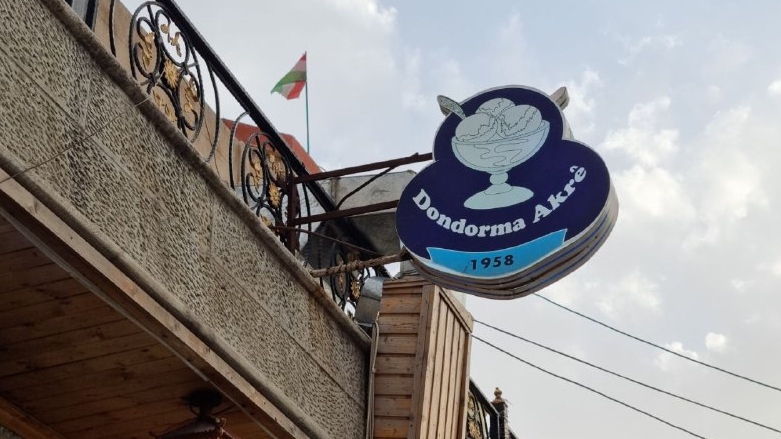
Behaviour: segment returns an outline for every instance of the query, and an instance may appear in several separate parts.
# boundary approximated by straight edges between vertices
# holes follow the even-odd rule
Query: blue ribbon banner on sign
[[[454,273],[473,275],[485,278],[503,276],[524,269],[543,258],[562,246],[566,230],[561,230],[536,239],[530,242],[506,249],[483,252],[468,252],[439,248],[430,247],[427,249],[433,263],[450,270]]]
[[[434,162],[415,176],[402,193],[396,215],[398,235],[422,274],[441,284],[457,285],[460,290],[489,297],[508,298],[529,294],[585,262],[610,233],[616,217],[617,206],[608,171],[602,159],[586,145],[569,138],[569,131],[560,109],[546,94],[526,87],[508,86],[484,91],[460,103],[440,97],[440,104],[448,115],[438,129],[434,142]]]

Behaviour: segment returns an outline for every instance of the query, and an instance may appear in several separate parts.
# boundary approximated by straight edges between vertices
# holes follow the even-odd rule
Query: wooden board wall
[[[375,377],[374,439],[404,438],[419,439],[451,438],[462,439],[465,434],[466,401],[469,375],[468,371],[472,326],[472,317],[451,293],[417,276],[409,277],[384,283],[379,318],[379,338]]]

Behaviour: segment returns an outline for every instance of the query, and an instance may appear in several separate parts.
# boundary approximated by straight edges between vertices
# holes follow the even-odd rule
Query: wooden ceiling
[[[150,432],[158,434],[195,417],[182,398],[194,390],[210,386],[170,350],[141,328],[110,306],[53,262],[0,216],[0,422],[14,429],[14,424],[40,431],[40,438],[104,439],[109,438],[150,438]],[[236,438],[269,438],[255,421],[228,402],[215,410],[226,420],[225,428]],[[10,417],[8,407],[23,412]]]

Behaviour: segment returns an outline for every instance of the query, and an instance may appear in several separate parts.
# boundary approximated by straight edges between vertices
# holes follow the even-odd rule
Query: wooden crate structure
[[[379,317],[379,332],[375,373],[374,439],[398,438],[425,439],[445,438],[460,439],[465,437],[466,404],[469,378],[469,360],[473,319],[452,293],[416,276],[406,276],[398,280],[389,281],[384,284]]]

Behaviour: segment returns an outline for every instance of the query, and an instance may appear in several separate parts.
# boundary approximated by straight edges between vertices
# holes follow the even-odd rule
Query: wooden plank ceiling
[[[39,436],[87,439],[122,438],[150,438],[150,431],[157,434],[195,417],[182,398],[195,389],[209,387],[200,377],[166,347],[91,292],[46,256],[11,225],[0,216],[0,403],[15,408],[57,434],[47,433]],[[268,438],[261,427],[229,402],[215,409],[226,421],[225,428],[236,438]],[[0,417],[0,424],[11,425]]]

